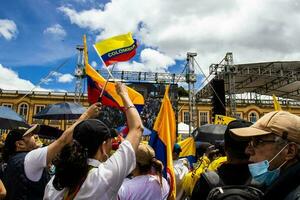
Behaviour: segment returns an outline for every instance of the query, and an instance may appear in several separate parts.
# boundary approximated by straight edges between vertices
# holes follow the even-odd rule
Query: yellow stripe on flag
[[[112,37],[101,41],[96,43],[94,46],[95,46],[95,48],[101,56],[111,51],[122,48],[130,46],[134,43],[131,32],[129,32],[129,33]]]
[[[182,141],[177,143],[180,145],[182,151],[180,152],[179,157],[196,156],[196,145],[193,137],[189,137]]]
[[[172,107],[168,94],[170,85],[169,84],[166,88],[163,100],[157,117],[153,128],[157,132],[158,136],[160,139],[164,144],[166,148],[167,166],[165,166],[170,176],[170,193],[168,199],[171,200],[175,200],[176,198],[176,186],[174,170],[173,165],[173,159],[172,157],[173,149],[176,139],[176,125],[175,114]]]

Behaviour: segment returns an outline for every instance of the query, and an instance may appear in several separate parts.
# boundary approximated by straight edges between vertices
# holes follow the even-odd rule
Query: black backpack
[[[224,183],[219,176],[215,171],[208,171],[200,175],[205,178],[211,189],[207,197],[207,200],[259,200],[263,199],[263,192],[258,189],[248,185],[249,181],[243,185],[225,185]]]

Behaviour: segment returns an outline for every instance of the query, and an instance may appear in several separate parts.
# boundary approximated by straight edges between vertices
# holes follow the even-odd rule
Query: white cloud
[[[29,91],[33,89],[36,91],[48,91],[50,90],[46,89],[40,87],[37,87],[32,83],[28,80],[27,80],[20,78],[16,72],[8,68],[7,68],[0,64],[0,88],[6,90],[27,90]]]
[[[56,37],[62,38],[66,36],[67,34],[63,27],[59,24],[56,24],[52,26],[47,28],[44,30],[44,34],[50,34]]]
[[[123,63],[118,63],[116,66],[116,70],[132,71],[136,71],[157,72],[166,72],[169,66],[173,65],[175,64],[175,60],[155,50],[148,48],[141,50],[140,58],[141,62],[141,63],[134,61],[130,63],[127,62]]]
[[[74,77],[74,76],[68,73],[69,74],[64,74],[57,72],[53,71],[52,73],[51,71],[51,75],[57,78],[55,79],[60,83],[69,83],[73,81]]]
[[[197,60],[207,73],[210,63],[217,63],[225,56],[226,52],[233,52],[235,63],[268,61],[275,60],[286,60],[295,59],[295,55],[299,55],[300,49],[300,41],[299,37],[300,31],[300,3],[296,0],[264,0],[241,1],[229,0],[222,1],[216,0],[203,0],[199,1],[185,0],[186,1],[160,0],[145,1],[135,0],[111,0],[101,9],[93,8],[89,10],[76,11],[70,7],[63,6],[58,9],[70,18],[71,23],[79,26],[99,33],[98,39],[106,38],[118,34],[125,33],[130,31],[134,33],[135,37],[147,47],[155,48],[159,52],[163,52],[165,56],[175,59],[186,59],[186,52],[193,51],[198,53]],[[132,62],[131,65],[137,67],[141,65],[145,66],[157,62],[157,58],[148,55],[147,63],[142,63]],[[161,70],[165,70],[164,66]]]
[[[16,37],[16,36],[18,32],[17,27],[14,21],[5,19],[0,19],[0,36],[4,37],[6,40],[10,40],[15,37]]]
[[[68,83],[73,81],[74,77],[73,75],[69,74],[64,74],[59,77],[58,78],[58,82],[63,83]]]

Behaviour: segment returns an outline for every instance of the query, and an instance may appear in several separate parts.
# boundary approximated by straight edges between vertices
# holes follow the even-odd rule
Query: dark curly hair
[[[88,171],[88,166],[87,161],[88,157],[87,150],[75,140],[74,139],[73,143],[64,147],[59,155],[52,163],[56,166],[55,177],[53,181],[53,186],[54,186],[56,190],[61,190],[65,188],[65,187],[69,188],[73,188],[77,186],[80,182],[86,175]]]
[[[73,189],[80,184],[80,183],[87,175],[89,168],[87,159],[95,156],[101,144],[106,140],[112,137],[111,131],[102,121],[95,119],[90,119],[84,121],[80,123],[74,128],[73,138],[73,143],[64,147],[58,156],[53,162],[56,168],[55,176],[53,181],[53,185],[57,190],[61,190],[65,188]]]

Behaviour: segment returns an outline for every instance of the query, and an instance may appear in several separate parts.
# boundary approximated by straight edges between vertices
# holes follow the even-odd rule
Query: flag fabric
[[[192,166],[192,163],[196,162],[196,145],[193,137],[189,137],[179,142],[178,141],[178,145],[180,145],[182,151],[180,152],[179,156],[180,158],[184,157],[188,159],[190,163],[190,166]]]
[[[117,62],[121,62],[129,60],[136,54],[137,42],[132,38],[132,34],[131,33],[127,33],[127,34],[120,35],[97,42],[94,46],[94,48],[105,64],[107,66]]]
[[[282,110],[281,106],[278,101],[276,96],[273,94],[273,98],[274,110],[277,111],[281,111]]]
[[[232,121],[236,120],[236,118],[226,116],[222,115],[215,115],[215,119],[214,124],[227,125]]]
[[[156,154],[156,158],[160,160],[164,165],[164,176],[169,179],[170,187],[170,193],[168,199],[172,200],[176,200],[176,187],[174,171],[172,154],[174,145],[176,140],[176,127],[175,114],[172,107],[168,94],[170,86],[167,86],[165,92],[160,109],[154,124],[153,130],[157,132],[152,133],[150,139],[149,143],[154,149]]]
[[[88,92],[88,101],[92,104],[99,101],[104,105],[115,107],[122,110],[124,107],[121,97],[118,95],[115,89],[115,83],[109,82],[97,72],[94,68],[89,65],[87,52],[86,41],[85,37],[84,36],[84,44],[85,66],[85,70],[87,78]],[[128,94],[133,103],[139,112],[142,110],[144,103],[144,97],[139,93],[133,89],[127,86]],[[101,93],[104,88],[103,95],[100,100],[99,98]]]

